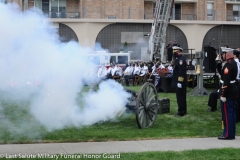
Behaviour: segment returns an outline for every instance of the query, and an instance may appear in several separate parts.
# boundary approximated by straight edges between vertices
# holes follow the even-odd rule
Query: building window
[[[153,2],[153,15],[155,12],[156,2]]]
[[[240,17],[240,5],[233,5],[233,16]]]
[[[65,12],[66,10],[66,0],[35,0],[34,2],[34,6],[40,9],[45,13],[46,12],[52,11],[53,12]]]
[[[66,0],[59,0],[59,4],[58,8],[59,10],[57,11],[62,12],[66,12]]]
[[[34,5],[35,7],[40,9],[41,10],[42,10],[45,15],[49,15],[49,17],[54,18],[63,17],[61,18],[66,18],[66,0],[34,0]]]
[[[175,16],[175,20],[181,20],[182,18],[181,11],[182,13],[181,6],[183,4],[179,3],[175,3],[173,10],[173,12]]]
[[[116,19],[116,16],[108,16],[108,19]]]
[[[213,16],[213,3],[207,3],[207,16]]]

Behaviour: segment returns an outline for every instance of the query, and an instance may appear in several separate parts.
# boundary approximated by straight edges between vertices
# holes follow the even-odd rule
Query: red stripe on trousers
[[[224,107],[224,112],[226,123],[226,137],[228,137],[228,118],[226,108],[226,102],[223,103]]]

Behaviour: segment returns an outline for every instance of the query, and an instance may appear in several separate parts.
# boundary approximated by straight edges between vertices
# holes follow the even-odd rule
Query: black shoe
[[[180,114],[179,113],[175,114],[175,117],[184,116],[184,114]]]
[[[217,111],[217,109],[208,109],[207,112],[213,112]]]
[[[230,138],[221,136],[217,138],[220,140],[232,140],[236,138]]]

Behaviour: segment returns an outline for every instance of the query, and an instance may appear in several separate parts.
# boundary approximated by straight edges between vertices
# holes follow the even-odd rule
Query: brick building
[[[6,2],[14,2],[19,4],[21,10],[25,11],[31,8],[40,8],[47,17],[50,18],[53,23],[58,29],[60,37],[65,37],[63,41],[76,40],[83,46],[90,46],[94,48],[95,43],[99,42],[103,48],[107,49],[111,52],[119,52],[125,42],[124,35],[129,34],[128,40],[129,50],[133,52],[132,55],[132,59],[141,59],[141,51],[148,46],[148,35],[151,31],[151,27],[153,20],[153,16],[156,0],[0,0]],[[231,48],[236,48],[240,47],[240,0],[175,0],[170,23],[167,30],[166,42],[173,40],[177,40],[184,49],[196,49],[192,52],[203,50],[203,47],[214,39],[216,40],[211,44],[216,48],[228,44]]]
[[[1,1],[16,2],[22,7],[22,11],[33,7],[37,7],[43,10],[44,13],[49,13],[49,17],[51,17],[51,12],[62,12],[66,13],[66,17],[62,18],[71,18],[71,13],[79,13],[79,18],[108,19],[151,19],[154,11],[155,4],[155,0],[3,0]],[[174,20],[203,20],[226,21],[234,21],[236,16],[238,17],[239,8],[240,2],[239,0],[175,0],[175,4],[173,9],[172,18]],[[61,14],[59,17],[52,17],[55,18],[61,18]]]

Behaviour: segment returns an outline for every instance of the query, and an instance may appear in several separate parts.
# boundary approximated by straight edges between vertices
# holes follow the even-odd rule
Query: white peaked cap
[[[172,49],[175,50],[179,50],[183,51],[183,49],[177,46],[173,46]]]
[[[234,49],[230,48],[221,47],[222,52],[233,52]]]

